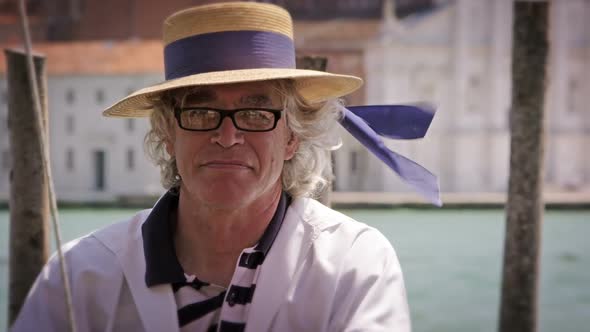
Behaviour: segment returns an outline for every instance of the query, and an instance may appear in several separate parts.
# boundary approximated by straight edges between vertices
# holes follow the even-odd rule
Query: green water
[[[495,331],[497,326],[504,226],[504,215],[502,210],[422,210],[396,209],[392,210],[347,210],[343,212],[381,230],[390,240],[396,249],[404,271],[412,316],[414,331]],[[543,228],[539,314],[540,331],[547,332],[588,331],[590,324],[590,246],[587,238],[590,233],[590,210],[568,211],[547,211]],[[135,211],[118,209],[78,209],[61,211],[62,237],[67,240],[87,233],[94,229],[131,215]],[[0,211],[0,331],[6,326],[8,270],[8,211]]]

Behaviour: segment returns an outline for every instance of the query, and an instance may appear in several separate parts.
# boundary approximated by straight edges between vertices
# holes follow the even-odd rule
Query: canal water
[[[376,210],[357,209],[341,211],[378,229],[394,244],[403,268],[412,316],[413,330],[417,332],[452,331],[496,331],[497,327],[504,234],[504,212],[499,209],[472,210],[446,209],[380,209]],[[548,332],[590,331],[590,210],[552,210],[546,212],[543,230],[539,309],[539,331]],[[97,228],[132,215],[135,211],[123,209],[65,209],[60,211],[62,237],[67,240],[86,234]],[[0,331],[5,331],[7,323],[8,271],[8,211],[0,209]]]

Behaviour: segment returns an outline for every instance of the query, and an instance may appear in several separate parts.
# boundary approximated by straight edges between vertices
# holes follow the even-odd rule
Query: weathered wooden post
[[[28,79],[26,55],[21,51],[5,50],[7,65],[8,99],[8,120],[10,135],[10,148],[12,159],[10,182],[10,224],[9,295],[9,325],[16,318],[30,288],[48,258],[49,244],[48,234],[49,212],[48,189],[42,159],[42,148],[39,144],[38,132],[35,128],[36,120],[31,90]],[[35,55],[34,60],[37,76],[36,82],[41,99],[44,127],[44,138],[48,143],[47,108],[45,66],[45,57]]]
[[[543,1],[529,2],[516,1],[514,8],[514,35],[512,57],[512,107],[510,117],[511,145],[509,190],[506,211],[507,218],[499,327],[500,332],[531,332],[537,330],[539,253],[541,245],[541,230],[544,205],[542,196],[543,188],[544,122],[544,102],[548,45],[548,2]]]
[[[302,56],[296,58],[296,68],[315,70],[320,71],[326,71],[327,63],[327,58],[319,56]],[[327,206],[331,206],[331,200],[332,184],[334,176],[331,168],[325,170],[324,176],[328,179],[329,183],[319,195],[318,200],[323,204]],[[331,152],[328,152],[330,158],[333,160]]]

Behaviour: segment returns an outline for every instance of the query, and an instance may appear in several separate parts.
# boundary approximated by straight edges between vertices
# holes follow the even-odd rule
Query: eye
[[[212,112],[206,109],[190,109],[184,111],[185,115],[186,116],[190,118],[204,118],[208,117],[215,116],[215,112]]]
[[[186,129],[206,130],[209,129],[214,128],[218,125],[219,121],[219,113],[214,110],[203,108],[192,108],[182,110],[180,121],[181,121],[181,126]]]
[[[273,118],[273,114],[269,112],[261,110],[246,110],[241,113],[240,116],[247,119],[252,120],[270,120]]]

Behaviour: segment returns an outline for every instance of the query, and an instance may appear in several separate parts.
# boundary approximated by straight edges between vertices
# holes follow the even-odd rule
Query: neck
[[[281,195],[280,186],[259,199],[242,207],[231,209],[208,207],[194,200],[189,193],[181,189],[179,200],[177,228],[174,237],[176,253],[180,263],[187,274],[194,274],[201,280],[221,285],[229,285],[234,271],[236,262],[243,249],[254,246],[259,240],[270,222],[277,208]]]

